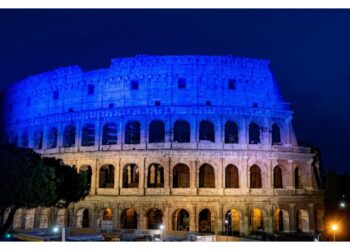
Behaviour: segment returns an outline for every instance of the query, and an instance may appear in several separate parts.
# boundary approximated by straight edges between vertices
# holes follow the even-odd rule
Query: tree
[[[62,160],[53,158],[43,158],[31,149],[19,148],[9,144],[1,144],[0,147],[0,239],[11,225],[16,211],[20,208],[34,208],[40,206],[48,207],[53,206],[66,207],[72,202],[76,202],[83,198],[88,194],[87,185],[87,178],[84,173],[78,174],[76,169],[64,164]],[[4,221],[4,214],[6,209],[10,209],[7,219]]]

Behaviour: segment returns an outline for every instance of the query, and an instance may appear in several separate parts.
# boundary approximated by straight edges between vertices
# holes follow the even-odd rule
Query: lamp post
[[[333,232],[333,240],[335,243],[335,236],[336,232],[338,229],[338,225],[337,224],[333,224],[331,227],[331,229]]]
[[[63,227],[56,226],[53,228],[53,232],[55,233],[58,233],[61,228],[61,241],[65,241],[65,227]]]
[[[161,223],[160,228],[162,231],[162,241],[164,241],[164,225],[162,224]]]

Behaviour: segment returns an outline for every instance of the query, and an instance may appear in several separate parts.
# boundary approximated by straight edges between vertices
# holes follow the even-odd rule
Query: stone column
[[[313,203],[309,203],[308,205],[309,207],[308,211],[309,215],[309,232],[315,233],[313,232],[317,231],[315,229],[315,220],[314,205]]]
[[[97,194],[97,190],[99,186],[99,166],[98,168],[99,162],[97,158],[94,166],[90,166],[92,167],[91,186],[91,189],[90,194],[94,194],[93,195]]]
[[[245,236],[249,235],[250,230],[249,227],[249,219],[250,213],[249,208],[249,204],[245,204],[244,210],[244,214],[242,214],[242,221],[243,219],[242,224],[241,233]]]
[[[120,177],[120,160],[121,162],[120,158],[114,162],[117,163],[113,166],[115,166],[114,177],[115,182],[114,183],[114,189],[118,190],[117,191],[118,196],[119,195],[119,191],[121,183],[120,180],[119,175]]]
[[[37,207],[36,209],[35,207],[34,222],[33,228],[40,228],[40,222],[41,212],[42,208],[41,207]]]
[[[121,229],[120,228],[120,219],[119,219],[120,217],[119,204],[115,204],[117,205],[112,206],[113,216],[112,218],[113,222],[112,226],[113,230]]]
[[[196,205],[193,204],[192,207],[191,211],[188,212],[190,212],[189,221],[190,219],[189,224],[189,231],[197,231],[196,215]]]
[[[78,149],[79,149],[81,145],[81,137],[82,133],[81,128],[82,126],[80,122],[76,124],[75,125],[76,130],[75,133],[76,131],[75,136],[75,147],[73,148]]]

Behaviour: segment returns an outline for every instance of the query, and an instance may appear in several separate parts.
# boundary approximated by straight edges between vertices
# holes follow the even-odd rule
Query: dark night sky
[[[267,59],[271,61],[271,66],[286,101],[291,103],[294,111],[294,125],[298,139],[321,148],[324,168],[336,168],[340,172],[350,172],[350,159],[347,154],[350,137],[350,119],[348,102],[350,98],[350,10],[0,10],[0,86],[1,90],[13,82],[30,75],[50,70],[57,67],[78,64],[86,70],[108,67],[112,58],[145,54],[186,54],[231,55]]]

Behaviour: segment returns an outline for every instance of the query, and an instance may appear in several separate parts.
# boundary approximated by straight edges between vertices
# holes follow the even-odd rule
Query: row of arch
[[[189,121],[181,120],[177,120],[174,124],[173,141],[177,143],[190,143],[191,134]],[[159,120],[154,120],[149,123],[148,143],[164,143],[166,134],[164,121]],[[124,144],[140,144],[141,140],[141,125],[139,121],[128,121],[125,126]],[[118,131],[116,123],[109,122],[105,124],[102,129],[102,145],[114,145],[118,143]],[[211,121],[203,120],[199,126],[199,141],[215,142],[215,126]],[[93,123],[88,123],[82,126],[81,135],[81,146],[95,146],[96,129]],[[225,125],[225,144],[235,144],[239,143],[239,138],[238,127],[236,123],[232,121],[227,121]],[[76,144],[76,127],[70,123],[63,130],[63,134],[62,147],[74,147]],[[261,128],[256,122],[251,122],[249,126],[249,144],[258,144],[261,142],[260,135]],[[47,137],[46,148],[50,149],[58,147],[58,128],[52,127],[48,130]],[[33,149],[43,149],[43,131],[39,129],[33,133]],[[273,124],[271,129],[272,137],[272,145],[281,144],[281,135],[279,125]],[[24,131],[21,136],[21,147],[29,147],[29,136],[27,131]],[[18,145],[18,134],[13,134],[10,140],[12,144]]]
[[[190,169],[186,164],[180,163],[173,168],[172,188],[190,188]],[[147,188],[164,188],[164,168],[161,164],[153,163],[148,166],[147,177]],[[135,164],[131,164],[124,165],[122,173],[122,188],[139,188],[139,178],[140,180],[139,167]],[[199,188],[215,188],[215,172],[213,167],[209,164],[205,163],[199,167]],[[114,173],[115,169],[113,165],[108,164],[102,166],[99,170],[99,188],[114,188]],[[240,188],[239,179],[239,172],[237,166],[230,164],[225,167],[225,188]],[[254,164],[250,168],[250,188],[262,188],[262,175],[260,167]],[[283,173],[281,167],[277,165],[273,170],[273,188],[283,188]],[[91,187],[92,168],[88,165],[83,165],[80,169],[81,172],[86,172],[88,180],[88,186]],[[295,188],[300,188],[300,182],[299,169],[295,167],[294,174],[294,180]]]
[[[234,208],[227,210],[224,214],[224,219],[222,231],[227,234],[232,235],[236,234],[239,235],[242,230],[243,219],[240,211]],[[171,217],[171,228],[166,230],[190,231],[190,212],[183,208],[180,208],[175,210]],[[139,221],[141,217],[134,208],[127,208],[121,211],[119,221],[120,225],[120,229],[136,229],[140,227]],[[272,227],[274,232],[287,232],[291,230],[290,223],[290,216],[288,211],[280,208],[276,208],[273,214],[273,223]],[[249,213],[248,224],[250,232],[265,231],[265,211],[258,208],[252,208]],[[207,233],[214,232],[213,228],[215,221],[212,217],[212,211],[208,208],[204,208],[199,212],[197,220],[197,228],[199,232]],[[146,213],[146,220],[145,229],[159,229],[162,224],[164,225],[164,214],[159,208],[151,208]],[[96,227],[105,230],[113,230],[113,210],[110,208],[104,208],[99,211],[96,217]],[[24,215],[20,208],[15,215],[13,225],[13,229],[22,228],[22,216],[25,216],[23,228],[34,228],[35,213],[35,209],[27,210]],[[91,211],[87,208],[81,208],[76,211],[75,216],[74,227],[83,228],[93,227]],[[298,232],[309,232],[310,228],[309,215],[308,211],[304,209],[299,209],[295,211],[295,230]],[[52,218],[52,214],[51,209],[41,209],[39,224],[39,228],[47,228],[51,226]],[[59,209],[54,223],[59,226],[68,226],[70,217],[67,209]],[[315,231],[322,231],[323,223],[323,213],[319,210],[315,210]]]

